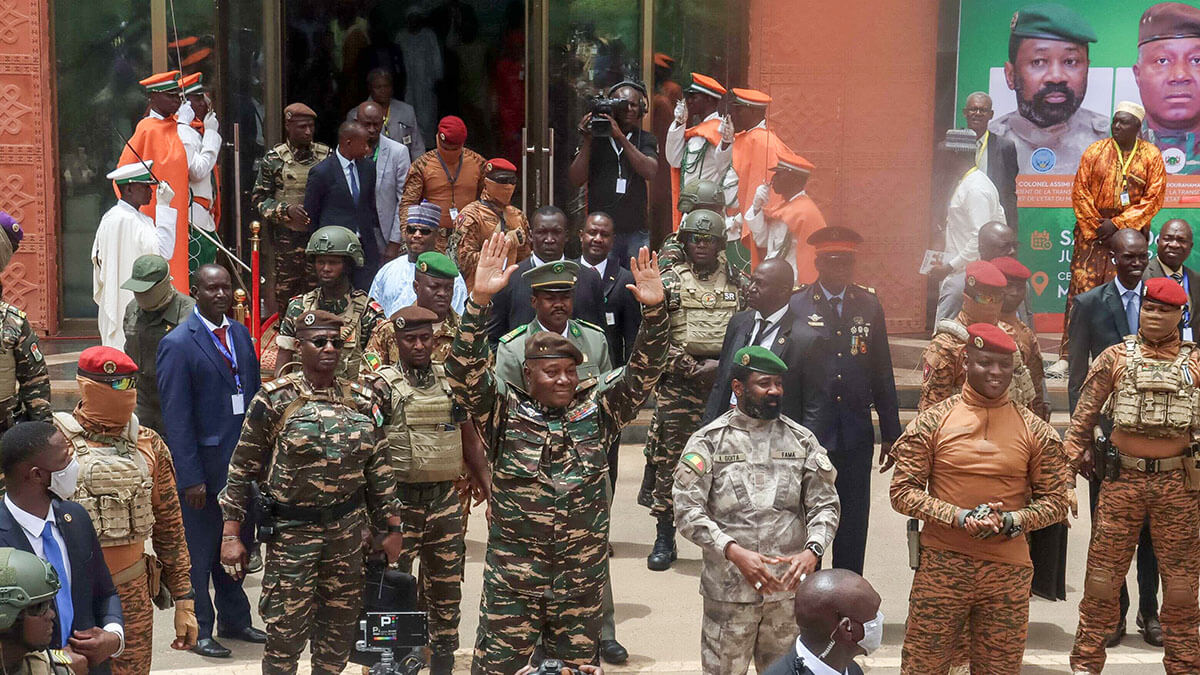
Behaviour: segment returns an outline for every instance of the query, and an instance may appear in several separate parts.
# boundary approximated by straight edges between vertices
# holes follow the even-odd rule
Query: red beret
[[[516,172],[516,167],[508,160],[504,158],[494,158],[489,160],[488,160],[484,167],[485,173],[490,173],[493,171],[505,171]]]
[[[1005,256],[990,260],[991,264],[1001,271],[1007,279],[1023,281],[1028,280],[1031,276],[1031,271],[1024,265],[1015,258],[1010,256]]]
[[[980,287],[989,288],[999,290],[1006,288],[1007,280],[1002,272],[992,263],[984,261],[975,261],[968,264],[965,271],[966,276],[965,281],[966,289],[968,293]]]
[[[125,377],[137,373],[138,368],[134,361],[122,351],[114,348],[101,346],[87,348],[81,353],[78,363],[78,373],[92,379],[101,379]]]
[[[975,323],[967,327],[968,335],[968,344],[980,349],[991,352],[1010,354],[1017,350],[1017,346],[1013,338],[997,325],[985,323]]]
[[[465,143],[467,136],[467,128],[463,120],[456,116],[447,116],[442,118],[438,125],[438,131],[440,139],[446,142],[454,144],[460,144]]]
[[[1182,307],[1188,303],[1188,295],[1179,283],[1167,277],[1157,277],[1144,280],[1145,295],[1146,299],[1173,306]]]

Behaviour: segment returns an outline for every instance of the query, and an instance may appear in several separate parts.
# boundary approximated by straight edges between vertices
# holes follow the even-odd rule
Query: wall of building
[[[44,333],[57,331],[59,261],[56,223],[57,185],[55,178],[55,149],[52,81],[49,4],[44,0],[0,0],[0,209],[13,215],[26,231],[20,249],[0,277],[3,284],[3,298],[26,311],[37,331]],[[88,261],[71,261],[83,265]]]
[[[757,0],[751,4],[749,84],[773,96],[768,124],[789,146],[816,165],[808,188],[829,224],[852,227],[866,238],[858,263],[859,282],[876,289],[885,307],[891,332],[920,332],[925,330],[926,278],[916,274],[929,239],[931,174],[934,143],[932,125],[935,91],[938,3],[934,0],[876,0],[872,2],[816,3],[787,0]]]

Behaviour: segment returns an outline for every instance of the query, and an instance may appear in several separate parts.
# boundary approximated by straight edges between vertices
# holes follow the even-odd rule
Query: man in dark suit
[[[1170,277],[1180,284],[1188,294],[1189,302],[1185,307],[1181,334],[1183,340],[1194,341],[1200,334],[1196,329],[1200,319],[1200,315],[1195,310],[1200,300],[1200,279],[1194,271],[1184,265],[1193,247],[1193,233],[1189,224],[1184,219],[1171,219],[1163,224],[1157,243],[1157,255],[1147,266],[1142,278]]]
[[[869,582],[856,573],[841,569],[829,569],[812,572],[797,586],[794,603],[796,621],[800,635],[790,651],[763,671],[763,675],[808,675],[831,673],[846,675],[862,675],[862,670],[852,659],[878,649],[882,641],[883,617],[879,610],[881,598]]]
[[[491,314],[488,326],[489,340],[494,350],[500,338],[513,329],[529,323],[536,317],[531,302],[531,289],[529,280],[524,276],[524,272],[547,263],[565,259],[564,253],[567,236],[567,221],[565,213],[557,206],[543,206],[534,213],[530,226],[531,256],[519,263],[507,286],[493,297]],[[580,269],[576,279],[573,318],[589,322],[598,328],[603,325],[604,297],[601,278],[593,269]]]
[[[1108,239],[1108,244],[1116,270],[1116,278],[1075,297],[1068,323],[1070,345],[1068,391],[1070,408],[1073,413],[1091,361],[1109,347],[1122,342],[1123,336],[1137,333],[1144,276],[1149,262],[1147,241],[1140,231],[1133,229],[1122,229]],[[1139,608],[1137,622],[1147,643],[1162,646],[1162,632],[1158,617],[1157,593],[1160,580],[1148,525],[1140,533],[1137,552],[1137,576],[1139,591]],[[1126,616],[1130,602],[1127,586],[1122,584],[1120,599],[1120,620],[1108,643],[1109,647],[1117,646],[1126,632]],[[1094,481],[1089,483],[1090,512],[1095,512],[1100,484]],[[1111,432],[1111,420],[1101,417],[1101,429],[1107,437]]]
[[[355,270],[353,280],[355,287],[364,291],[368,290],[380,263],[380,254],[373,231],[378,225],[375,196],[376,176],[375,163],[366,157],[370,153],[368,131],[359,122],[347,121],[339,127],[337,149],[309,171],[305,192],[304,207],[310,219],[309,234],[324,226],[342,226],[357,234],[363,246],[365,264]]]
[[[91,673],[111,673],[109,659],[122,651],[124,644],[123,618],[119,598],[104,559],[91,519],[83,507],[62,497],[74,494],[79,468],[63,435],[49,421],[20,422],[0,436],[0,467],[3,471],[6,494],[0,507],[0,546],[16,548],[36,555],[54,567],[62,584],[56,597],[56,619],[52,645],[86,657]]]
[[[977,154],[977,167],[986,174],[998,191],[1007,222],[1014,232],[1018,231],[1018,217],[1015,179],[1019,171],[1019,166],[1015,145],[1011,140],[992,133],[988,130],[988,125],[994,114],[991,97],[983,92],[974,92],[967,97],[963,111],[968,127],[976,134],[979,150]]]
[[[610,216],[603,212],[594,212],[587,217],[580,235],[582,254],[578,261],[582,269],[595,270],[602,282],[603,302],[603,327],[609,346],[610,357],[615,368],[627,363],[641,320],[640,306],[626,286],[634,283],[632,275],[611,252],[614,240],[614,225]]]
[[[855,231],[844,227],[826,227],[812,234],[806,242],[816,250],[817,282],[802,288],[792,297],[791,308],[805,329],[816,332],[816,342],[808,354],[805,388],[817,402],[807,408],[801,423],[815,433],[837,469],[836,485],[843,509],[833,547],[833,566],[861,574],[864,563],[870,504],[870,484],[875,436],[871,410],[873,406],[879,419],[881,472],[891,467],[890,446],[901,434],[897,397],[883,309],[873,290],[853,283],[855,251],[863,239]]]
[[[240,434],[245,410],[260,387],[260,369],[248,331],[240,322],[230,322],[226,316],[232,297],[230,273],[218,265],[203,265],[193,275],[192,294],[197,302],[194,311],[159,343],[156,360],[166,441],[175,463],[186,539],[191,557],[191,575],[199,633],[195,652],[204,656],[230,657],[230,651],[213,639],[213,627],[219,613],[219,636],[257,643],[265,642],[265,633],[251,626],[250,606],[240,581],[229,576],[218,562],[223,522],[216,496],[224,488],[230,459]],[[217,613],[208,590],[211,577]],[[243,528],[247,540],[252,528]]]

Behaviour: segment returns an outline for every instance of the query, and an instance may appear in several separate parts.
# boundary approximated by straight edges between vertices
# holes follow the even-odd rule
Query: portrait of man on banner
[[[1197,133],[1200,129],[1200,8],[1176,2],[1160,2],[1146,9],[1139,23],[1137,57],[1132,69],[1146,117],[1142,137],[1159,147],[1168,173],[1182,175],[1200,174],[1200,150],[1197,146]]]

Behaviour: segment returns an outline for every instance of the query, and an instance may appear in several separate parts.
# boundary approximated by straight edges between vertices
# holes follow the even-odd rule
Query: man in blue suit
[[[192,563],[191,582],[196,594],[195,608],[199,631],[195,652],[204,656],[229,657],[230,651],[213,639],[213,627],[219,614],[219,636],[257,643],[265,643],[265,633],[251,626],[250,606],[240,581],[229,576],[219,563],[222,520],[216,497],[225,485],[229,462],[241,431],[245,409],[260,387],[259,366],[247,328],[226,318],[232,296],[230,274],[222,267],[212,264],[199,267],[193,275],[192,294],[197,302],[194,310],[179,326],[164,337],[158,348],[156,361],[165,437],[176,467],[185,532]],[[211,577],[215,597],[216,613],[208,590]],[[245,528],[247,538],[252,528]]]
[[[111,673],[109,659],[124,649],[123,617],[119,598],[107,567],[91,520],[82,506],[61,497],[74,494],[79,468],[63,435],[49,421],[20,422],[0,436],[0,467],[3,471],[6,493],[0,506],[0,547],[10,547],[35,554],[55,568],[61,584],[56,596],[56,620],[51,645],[85,657],[91,673]]]
[[[305,192],[304,207],[310,218],[309,234],[324,226],[343,226],[358,235],[364,250],[365,264],[355,269],[353,277],[354,287],[367,292],[380,264],[380,252],[373,232],[378,228],[375,193],[376,185],[376,163],[366,157],[370,154],[369,133],[359,122],[347,121],[339,127],[337,149],[309,171]]]

